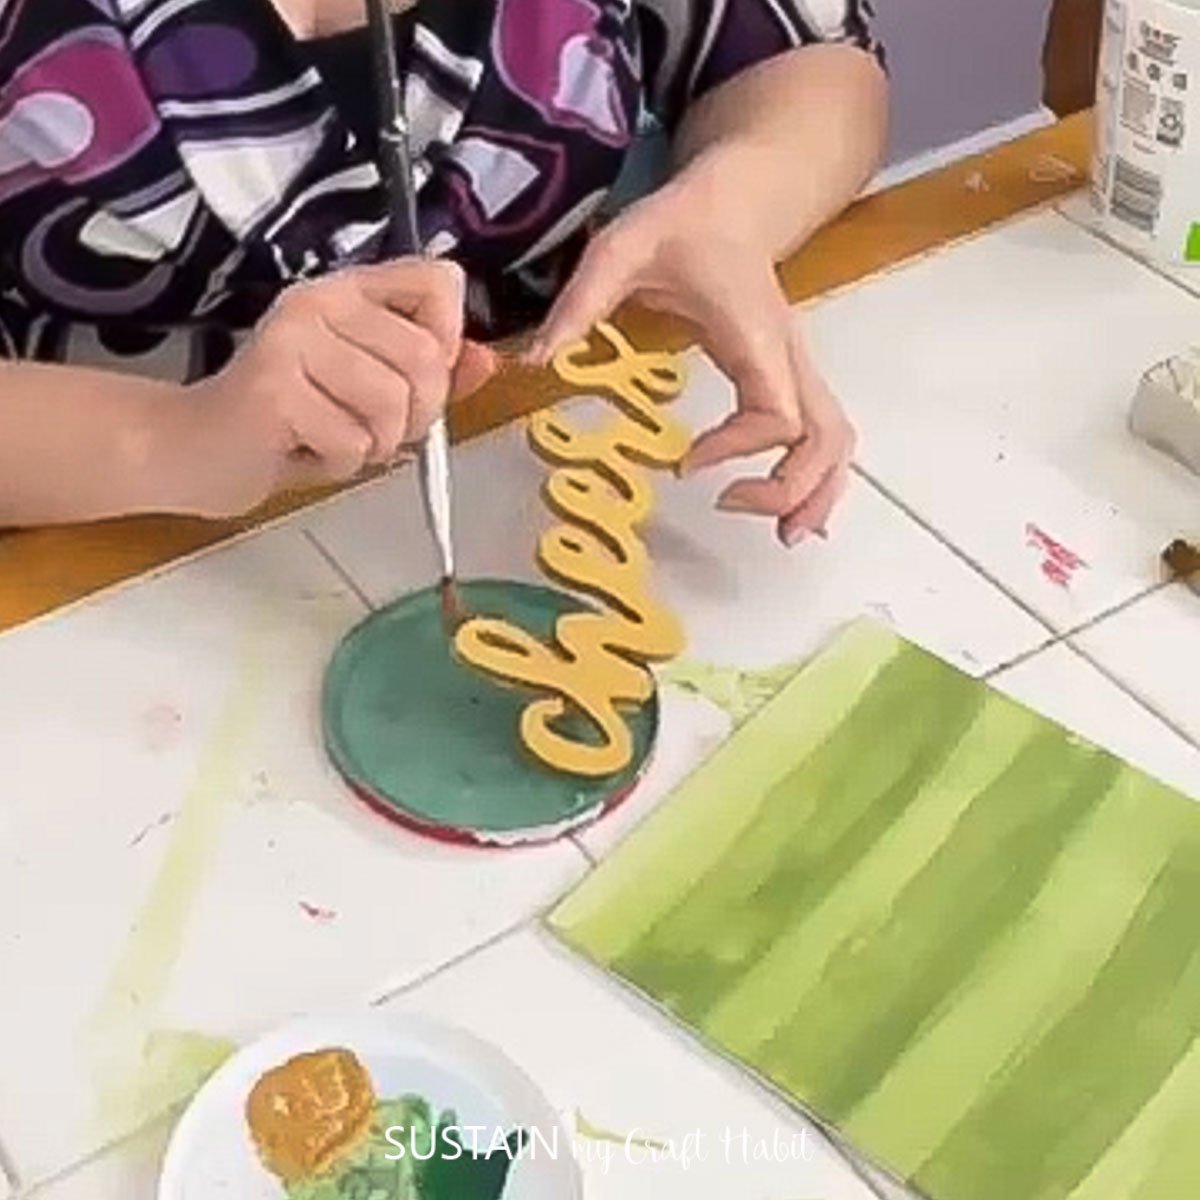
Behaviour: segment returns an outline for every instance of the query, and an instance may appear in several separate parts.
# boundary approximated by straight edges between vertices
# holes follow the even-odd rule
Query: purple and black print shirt
[[[229,331],[249,327],[287,283],[374,256],[384,222],[384,197],[369,146],[309,46],[296,41],[268,0],[0,0],[0,356],[97,361],[98,351],[145,356],[172,331],[192,331],[176,366],[183,377],[211,365]],[[405,77],[417,165],[422,233],[431,252],[458,259],[471,277],[471,319],[478,335],[500,335],[538,320],[578,254],[580,237],[612,188],[647,113],[671,129],[692,100],[756,62],[810,41],[848,41],[873,50],[863,0],[424,0],[408,19]]]

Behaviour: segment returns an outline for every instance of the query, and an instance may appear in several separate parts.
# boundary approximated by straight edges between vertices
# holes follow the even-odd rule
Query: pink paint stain
[[[314,905],[304,901],[300,901],[299,906],[306,916],[319,923],[327,923],[336,919],[337,913],[333,910]]]
[[[163,702],[152,706],[143,713],[141,720],[144,743],[149,750],[160,751],[167,749],[178,739],[182,730],[183,716],[181,711],[169,703]]]
[[[1079,555],[1049,535],[1033,522],[1026,524],[1026,535],[1027,545],[1039,551],[1043,556],[1041,571],[1048,580],[1057,586],[1065,589],[1069,587],[1077,571],[1088,566],[1087,562]]]

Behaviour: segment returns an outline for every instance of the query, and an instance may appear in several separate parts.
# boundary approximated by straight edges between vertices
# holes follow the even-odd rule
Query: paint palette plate
[[[354,1200],[360,1196],[375,1200],[580,1200],[582,1185],[569,1134],[553,1108],[524,1073],[496,1049],[459,1030],[419,1020],[391,1021],[379,1015],[338,1019],[306,1019],[290,1025],[238,1053],[209,1080],[180,1121],[167,1151],[159,1183],[158,1200]],[[369,1141],[323,1175],[286,1186],[261,1163],[245,1118],[247,1099],[262,1075],[305,1053],[333,1049],[350,1051],[370,1076],[377,1104]],[[431,1138],[413,1115],[418,1098],[437,1116],[439,1135]],[[427,1156],[434,1147],[436,1163],[420,1167],[415,1159]],[[388,1160],[400,1147],[405,1157]]]
[[[327,673],[323,699],[324,735],[329,756],[355,793],[380,814],[447,841],[508,845],[552,840],[589,823],[623,800],[635,786],[653,747],[660,717],[657,696],[628,716],[635,747],[634,759],[623,772],[601,779],[586,779],[554,772],[535,759],[518,739],[521,712],[535,693],[518,687],[504,687],[457,659],[443,628],[438,594],[434,588],[404,597],[365,620],[342,642]],[[554,589],[514,582],[478,581],[460,585],[464,602],[471,613],[508,619],[530,633],[549,639],[561,614],[588,609],[584,601]]]

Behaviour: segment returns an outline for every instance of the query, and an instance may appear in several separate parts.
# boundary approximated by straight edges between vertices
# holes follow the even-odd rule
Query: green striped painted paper
[[[1189,800],[878,627],[861,623],[795,677],[550,917],[557,935],[658,1002],[712,1044],[733,1055],[841,1132],[858,1150],[935,1200],[1171,1200],[1196,1193],[1200,1164],[1200,810]]]

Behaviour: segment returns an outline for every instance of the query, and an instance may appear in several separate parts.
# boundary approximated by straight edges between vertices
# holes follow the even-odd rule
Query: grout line
[[[1175,585],[1171,581],[1159,582],[1125,599],[1069,629],[1059,631],[978,562],[943,535],[911,507],[861,466],[855,463],[853,470],[866,482],[918,524],[964,563],[998,590],[1051,634],[1050,638],[981,675],[984,680],[990,680],[1003,671],[1017,666],[1057,645],[1065,645],[1099,671],[1110,683],[1188,744],[1200,748],[1200,742],[1173,718],[1133,690],[1121,679],[1077,644],[1074,639],[1102,622],[1120,614],[1139,602]]]
[[[468,948],[446,961],[419,974],[409,981],[379,995],[369,1001],[369,1007],[376,1008],[381,1007],[431,982],[477,955],[494,948],[511,937],[516,935],[536,921],[536,917],[524,917],[520,920],[503,928],[479,943]]]
[[[1052,637],[1024,651],[986,671],[979,678],[985,682],[990,682],[1005,672],[1019,667],[1045,652],[1063,643],[1066,635]]]
[[[928,532],[963,562],[995,587],[1052,635],[1049,639],[985,673],[981,678],[989,680],[1002,671],[1015,667],[1044,651],[1061,644],[1078,654],[1124,694],[1187,743],[1200,749],[1200,742],[1173,718],[1133,690],[1109,669],[1078,645],[1074,639],[1099,624],[1123,612],[1139,602],[1175,585],[1171,582],[1159,582],[1069,629],[1060,632],[981,565],[940,533],[907,504],[863,468],[855,463],[854,470],[866,482]]]
[[[1059,631],[1026,602],[976,560],[944,535],[910,505],[859,464],[853,464],[855,473],[934,538],[957,558],[998,590],[1027,615],[1052,635],[1048,645],[1069,635]]]
[[[36,1181],[25,1191],[18,1191],[14,1200],[35,1200],[67,1180],[145,1137],[159,1125],[176,1123],[191,1103],[191,1097],[172,1105],[125,1134],[96,1148],[77,1161]]]
[[[1070,645],[1071,639],[1091,629],[1098,624],[1118,615],[1144,600],[1174,585],[1169,581],[1162,581],[1134,594],[1089,618],[1077,626],[1073,626],[1065,631],[997,666],[984,673],[981,678],[988,680],[1007,670],[1020,666],[1044,651],[1061,644]]]
[[[1090,630],[1095,626],[1122,613],[1136,604],[1174,586],[1173,581],[1163,580],[1121,601],[1100,613],[1069,629],[1062,635],[1063,639],[1069,639]]]
[[[1155,718],[1190,746],[1200,750],[1200,740],[1154,704],[1135,691],[1115,673],[1100,660],[1071,639],[1066,643],[1070,649],[1100,673],[1106,679],[1145,711]]]
[[[368,612],[374,612],[376,607],[362,588],[314,532],[306,527],[299,531],[342,582],[363,605]]]
[[[591,868],[595,868],[599,865],[599,861],[590,849],[586,846],[580,834],[572,833],[568,839],[579,851],[585,859]]]
[[[1047,640],[983,674],[982,678],[989,679],[999,672],[1022,663],[1035,655],[1060,643],[1066,642],[1148,598],[1175,585],[1173,581],[1158,581],[1067,629],[1059,630],[975,559],[944,535],[909,504],[859,464],[853,464],[855,473],[920,526],[959,559],[1003,594],[1051,635]]]
[[[0,1183],[6,1183],[14,1196],[21,1192],[21,1180],[14,1161],[4,1145],[0,1141]]]

